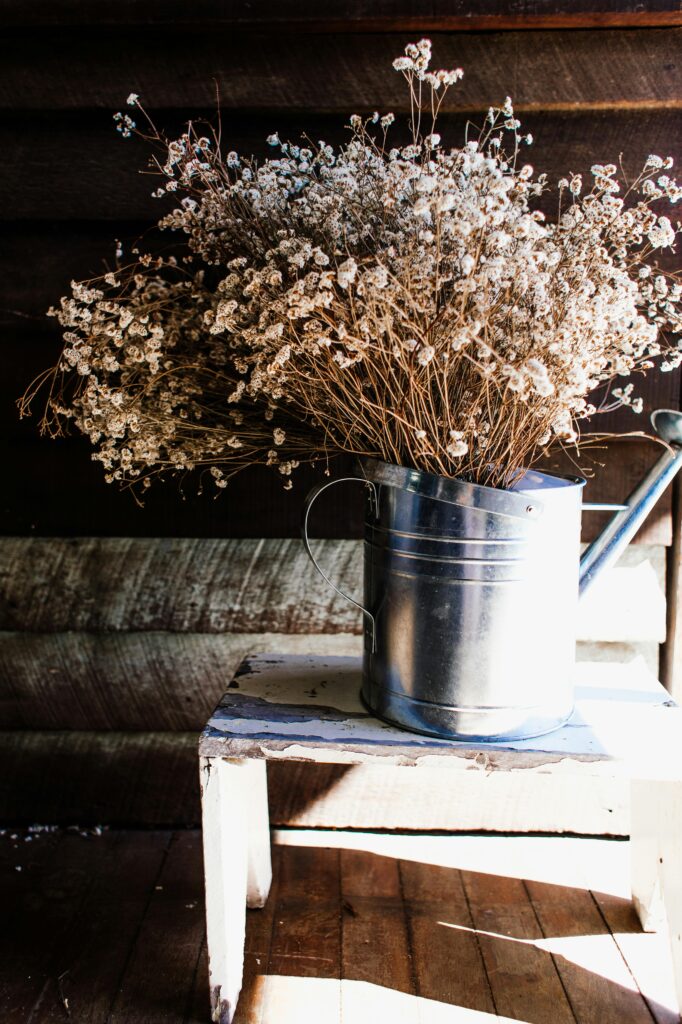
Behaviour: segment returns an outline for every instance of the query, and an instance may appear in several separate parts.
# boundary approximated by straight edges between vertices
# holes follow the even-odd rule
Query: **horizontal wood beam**
[[[169,631],[174,633],[341,634],[361,632],[360,612],[332,591],[313,568],[299,539],[250,540],[178,538],[26,538],[0,538],[0,630],[59,633],[64,631],[107,632]],[[320,563],[340,588],[360,599],[362,586],[362,542],[358,540],[322,540],[314,542]],[[663,639],[665,610],[655,612],[656,632],[638,633],[633,625],[628,636],[611,631],[608,640]],[[649,570],[645,567],[632,578],[662,589],[663,555],[659,548]],[[642,548],[632,548],[636,566],[649,556]],[[600,639],[599,632],[590,632],[589,639]]]
[[[148,731],[199,731],[225,691],[237,667],[246,656],[260,653],[338,655],[361,655],[362,637],[350,634],[177,634],[162,632],[114,633],[0,633],[0,729]],[[578,644],[578,660],[592,663],[595,672],[609,673],[621,664],[623,673],[635,669],[656,679],[658,667],[659,624],[666,611],[657,606],[655,587],[644,581],[638,600],[631,595],[638,574],[622,570],[607,589],[610,607],[602,600],[590,625],[592,634],[634,636],[626,642]],[[583,621],[579,636],[590,632]],[[613,593],[620,584],[621,595]]]
[[[555,777],[527,773],[511,787],[505,774],[460,773],[456,788],[442,772],[408,769],[404,780],[395,769],[281,763],[268,765],[270,818],[272,826],[379,828],[410,830],[566,831],[589,834],[627,834],[629,827],[627,796],[619,780],[570,779],[568,784]],[[199,825],[200,821],[197,734],[188,732],[112,732],[0,731],[0,825],[64,824],[155,827]]]
[[[196,0],[190,5],[180,0],[148,0],[143,4],[130,0],[102,6],[98,0],[33,0],[29,7],[21,0],[4,0],[0,6],[3,23],[8,26],[53,27],[88,25],[158,25],[162,24],[215,26],[222,25],[256,31],[277,26],[285,30],[324,32],[353,31],[463,31],[493,28],[584,27],[608,25],[639,26],[676,25],[682,23],[682,13],[676,0],[498,0],[430,0],[426,3],[416,3],[412,0],[392,0],[369,5],[361,0],[332,0],[320,8],[318,0],[271,0],[256,5],[245,0]]]
[[[243,634],[185,634],[162,632],[115,633],[0,633],[0,730],[19,729],[53,730],[174,731],[201,731],[243,659],[249,654],[274,652],[295,654],[360,655],[363,641],[359,635]]]
[[[245,37],[231,29],[206,32],[204,25],[183,30],[156,26],[103,32],[99,23],[79,30],[55,29],[42,33],[6,33],[0,80],[0,110],[119,109],[132,89],[139,94],[148,110],[173,108],[190,112],[219,106],[224,114],[234,111],[266,112],[271,116],[311,110],[342,115],[375,110],[409,113],[409,94],[402,77],[390,67],[410,37],[402,35],[329,33],[315,36],[278,30]],[[682,103],[682,75],[678,57],[682,43],[682,27],[658,31],[494,32],[439,35],[434,44],[434,67],[463,67],[464,79],[446,93],[442,107],[443,114],[484,110],[512,95],[517,111],[622,108],[654,109]]]

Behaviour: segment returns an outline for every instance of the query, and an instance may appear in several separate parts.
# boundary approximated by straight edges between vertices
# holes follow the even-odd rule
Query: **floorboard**
[[[626,894],[627,842],[559,837],[419,836],[287,830],[275,833],[273,891],[263,911],[248,911],[244,989],[234,1024],[381,1024],[484,1024],[495,1019],[540,1024],[675,1024],[678,1020],[665,935],[643,935]],[[73,830],[41,832],[0,830],[0,1021],[24,1024],[209,1024],[200,831]]]

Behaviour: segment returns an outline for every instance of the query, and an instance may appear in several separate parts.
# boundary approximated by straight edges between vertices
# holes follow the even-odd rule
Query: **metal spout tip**
[[[651,422],[654,429],[658,436],[664,441],[671,445],[682,447],[682,412],[668,409],[661,409],[654,411],[651,415]]]

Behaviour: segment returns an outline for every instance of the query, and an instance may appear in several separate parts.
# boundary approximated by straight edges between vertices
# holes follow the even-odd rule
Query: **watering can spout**
[[[682,466],[682,412],[662,409],[652,413],[651,420],[655,433],[670,446],[662,455],[629,496],[625,503],[613,517],[602,532],[588,547],[581,558],[579,592],[582,597],[602,570],[611,565],[619,556],[642,524],[648,514]],[[585,508],[589,509],[590,505],[586,503]]]

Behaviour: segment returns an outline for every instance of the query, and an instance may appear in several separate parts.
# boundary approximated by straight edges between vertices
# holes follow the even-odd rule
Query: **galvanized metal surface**
[[[526,471],[507,491],[440,477],[364,458],[358,480],[368,486],[365,525],[363,607],[365,621],[362,697],[373,714],[411,730],[456,739],[505,741],[541,735],[563,725],[572,714],[577,600],[602,568],[616,559],[682,464],[682,414],[663,409],[653,416],[654,427],[672,448],[663,455],[597,539],[579,560],[582,479]],[[307,524],[313,502],[334,480],[315,489],[306,502],[302,532],[306,549],[318,570],[337,593],[341,593],[317,564],[308,543]]]
[[[613,564],[635,534],[652,508],[664,492],[682,466],[682,412],[662,409],[654,412],[651,417],[652,424],[659,437],[670,446],[660,457],[643,479],[628,497],[624,506],[609,522],[601,533],[584,552],[580,564],[580,595],[585,594],[601,571]]]
[[[373,713],[412,730],[456,738],[500,740],[538,735],[563,725],[573,710],[574,648],[582,481],[566,480],[530,471],[510,492],[463,484],[460,504],[455,505],[387,485],[377,484],[377,510],[368,508],[365,533],[365,605],[374,617],[376,638],[374,651],[369,628],[366,635],[363,676],[363,698]],[[542,508],[542,515],[511,516],[494,512],[496,494],[507,504],[509,497],[520,498],[522,508]],[[374,464],[368,461],[362,465],[368,478],[374,481]],[[474,499],[485,498],[470,506],[464,503],[473,490]],[[455,492],[458,481],[448,481]]]

